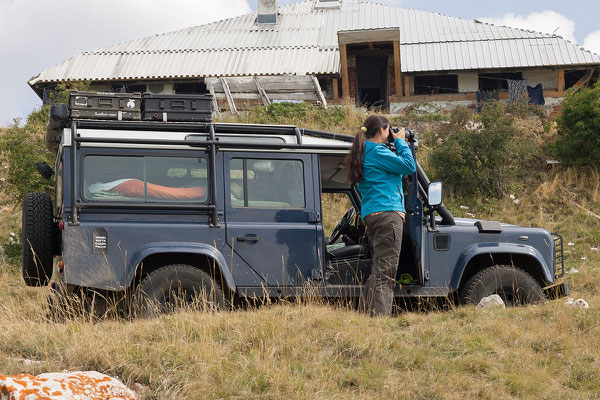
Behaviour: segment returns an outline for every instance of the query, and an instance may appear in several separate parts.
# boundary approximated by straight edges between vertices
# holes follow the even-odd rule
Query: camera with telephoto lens
[[[397,150],[394,144],[394,138],[392,132],[396,133],[400,131],[400,128],[391,126],[389,129],[389,134],[387,140],[385,144],[389,150],[396,154]],[[417,140],[416,135],[412,129],[405,129],[405,141],[415,143],[415,147]]]
[[[415,142],[415,135],[414,130],[410,129],[406,129],[405,132],[405,138],[406,142]],[[389,133],[387,141],[392,143],[394,142],[394,138],[392,133],[397,133],[399,132],[401,128],[396,126],[390,126],[389,131]]]

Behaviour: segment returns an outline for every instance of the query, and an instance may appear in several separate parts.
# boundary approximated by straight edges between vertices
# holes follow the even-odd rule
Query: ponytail
[[[361,181],[363,177],[362,167],[365,145],[366,137],[366,133],[361,129],[355,137],[351,148],[349,153],[346,157],[345,162],[347,169],[347,179],[354,185]]]
[[[365,143],[366,139],[372,138],[379,132],[380,128],[389,126],[389,121],[384,117],[377,115],[371,115],[365,120],[364,124],[353,140],[353,143],[348,154],[345,159],[345,165],[347,169],[347,179],[351,184],[355,185],[363,179],[363,160],[365,148]]]

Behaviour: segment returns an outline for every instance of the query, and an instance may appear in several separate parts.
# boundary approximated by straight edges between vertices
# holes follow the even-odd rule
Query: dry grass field
[[[26,288],[20,278],[19,266],[3,262],[0,267],[0,371],[5,374],[91,369],[117,376],[147,399],[206,399],[229,398],[285,399],[388,399],[600,399],[600,294],[600,253],[591,249],[600,245],[600,221],[575,205],[596,210],[600,208],[598,172],[594,171],[582,174],[569,170],[556,173],[550,181],[521,195],[518,206],[509,198],[495,203],[492,212],[486,204],[470,204],[470,211],[481,217],[543,227],[563,233],[567,242],[575,243],[566,247],[567,269],[574,267],[581,272],[565,276],[573,288],[572,296],[589,301],[591,309],[579,309],[566,305],[564,299],[524,308],[479,310],[466,306],[426,312],[401,312],[393,318],[368,318],[346,307],[313,301],[266,304],[257,308],[211,313],[185,312],[156,319],[136,321],[120,320],[91,321],[82,319],[59,324],[45,320],[45,289]],[[18,225],[18,212],[3,209],[1,222],[5,228]],[[452,207],[457,214],[465,211]]]
[[[458,217],[470,216],[544,228],[564,235],[567,271],[574,266],[579,272],[564,276],[572,288],[572,298],[584,298],[590,305],[589,309],[574,308],[561,299],[530,307],[480,310],[466,306],[416,312],[402,310],[392,318],[368,318],[343,305],[325,304],[316,300],[267,303],[259,307],[212,313],[188,311],[149,320],[108,319],[101,321],[79,318],[62,323],[46,321],[46,288],[27,288],[21,279],[18,256],[0,262],[0,374],[55,372],[65,370],[95,370],[120,378],[144,399],[398,399],[600,399],[600,251],[600,219],[591,214],[600,214],[600,176],[597,170],[573,170],[559,167],[545,172],[543,183],[528,184],[516,195],[518,205],[508,195],[500,200],[444,198],[453,213]],[[0,241],[8,254],[18,254],[18,244],[10,246],[10,232],[19,233],[20,209],[9,206],[0,182]],[[323,200],[329,212],[324,214],[326,229],[331,229],[347,206],[334,196]],[[356,126],[363,116],[353,113],[351,126]],[[0,179],[7,174],[1,167]]]

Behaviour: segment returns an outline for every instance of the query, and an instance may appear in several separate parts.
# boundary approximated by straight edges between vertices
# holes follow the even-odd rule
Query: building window
[[[203,94],[207,91],[205,83],[193,82],[181,82],[179,83],[174,83],[174,90],[176,94]]]
[[[422,75],[414,77],[414,92],[416,95],[435,94],[458,93],[458,75]]]
[[[173,202],[202,203],[207,201],[207,162],[206,158],[130,156],[89,155],[84,157],[83,166],[83,188],[84,196],[87,200],[96,201],[138,202]]]
[[[305,198],[303,164],[301,160],[247,159],[232,159],[230,163],[230,191],[231,203],[234,208],[263,208],[296,209],[305,207]]]
[[[508,90],[508,79],[515,80],[522,80],[522,72],[514,72],[512,73],[491,73],[479,74],[479,90]]]
[[[574,86],[587,72],[586,70],[569,70],[565,71],[565,77],[564,90],[566,90]]]
[[[125,83],[121,83],[119,84],[113,84],[111,88],[111,92],[116,93],[134,93],[138,92],[141,93],[145,93],[146,91],[146,84],[137,84]]]

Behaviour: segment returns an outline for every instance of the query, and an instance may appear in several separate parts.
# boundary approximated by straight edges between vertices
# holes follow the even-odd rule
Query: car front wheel
[[[515,306],[538,303],[546,299],[542,287],[530,274],[523,270],[512,266],[504,265],[497,265],[481,270],[468,280],[460,292],[460,299],[463,304],[477,304],[485,297],[495,294],[499,295],[507,306]]]

